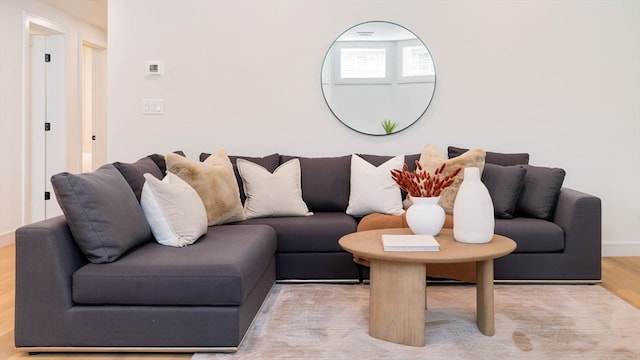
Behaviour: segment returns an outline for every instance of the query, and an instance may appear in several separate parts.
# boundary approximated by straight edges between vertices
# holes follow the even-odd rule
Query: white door
[[[39,31],[35,34],[30,34],[29,70],[29,100],[28,147],[27,165],[29,182],[26,197],[28,207],[27,220],[31,222],[49,218],[62,214],[54,195],[50,180],[51,176],[66,169],[66,116],[67,112],[66,75],[66,35],[43,34]]]
[[[30,42],[29,103],[29,114],[27,146],[28,152],[27,160],[28,164],[27,171],[28,186],[25,192],[27,203],[26,209],[28,212],[26,216],[27,223],[45,219],[45,190],[45,137],[44,124],[46,116],[46,94],[44,57],[46,40],[45,35],[30,35]]]

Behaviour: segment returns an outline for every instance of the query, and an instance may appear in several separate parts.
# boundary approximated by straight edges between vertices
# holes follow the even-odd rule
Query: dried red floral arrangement
[[[416,170],[412,172],[408,171],[408,167],[405,163],[402,170],[396,169],[391,170],[391,174],[392,178],[399,186],[403,190],[413,197],[436,197],[441,195],[442,191],[453,184],[456,175],[460,172],[462,168],[458,168],[445,176],[441,176],[447,164],[445,163],[436,169],[433,175],[426,171],[418,161],[416,161]]]

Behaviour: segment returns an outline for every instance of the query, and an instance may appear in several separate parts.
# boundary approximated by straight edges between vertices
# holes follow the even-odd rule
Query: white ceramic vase
[[[464,171],[463,181],[460,186],[454,202],[453,215],[453,231],[454,239],[460,242],[469,243],[485,243],[490,242],[493,237],[495,223],[493,202],[487,189],[481,181],[479,168],[475,167],[466,167]]]
[[[440,197],[411,197],[412,205],[406,210],[406,220],[409,227],[414,234],[427,235],[437,235],[443,227],[445,220],[445,213],[442,207],[438,204]]]

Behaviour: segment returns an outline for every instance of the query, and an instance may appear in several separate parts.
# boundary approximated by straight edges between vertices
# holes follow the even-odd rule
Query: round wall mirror
[[[425,44],[411,31],[395,23],[380,21],[370,21],[353,26],[341,34],[334,42],[326,53],[321,70],[321,85],[325,101],[337,119],[350,128],[361,133],[372,135],[388,135],[404,130],[414,123],[424,114],[432,99],[435,87],[435,68],[433,60]]]

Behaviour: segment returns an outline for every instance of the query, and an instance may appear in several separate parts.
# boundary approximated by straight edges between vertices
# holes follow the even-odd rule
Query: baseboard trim
[[[602,257],[625,256],[640,256],[640,242],[608,242],[602,244]]]
[[[0,234],[0,247],[1,247],[15,243],[15,232],[11,232],[3,234]]]

